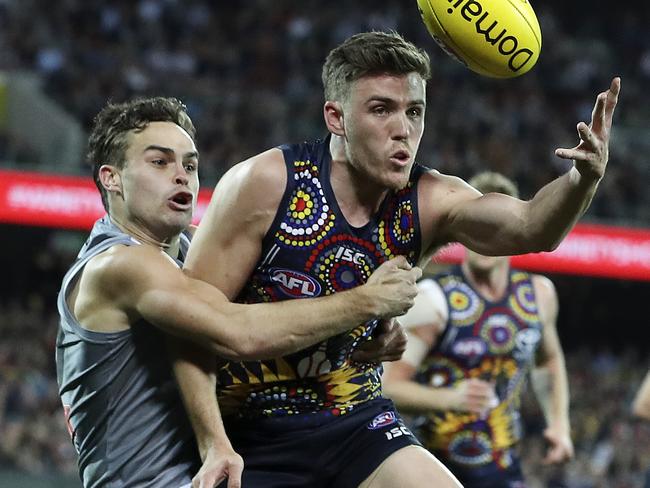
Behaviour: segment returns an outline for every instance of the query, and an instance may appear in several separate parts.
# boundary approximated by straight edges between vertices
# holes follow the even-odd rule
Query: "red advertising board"
[[[99,193],[91,178],[54,175],[38,173],[0,170],[0,222],[7,223],[74,229],[90,229],[95,221],[105,213]],[[211,190],[201,190],[197,204],[194,221],[198,222],[205,211],[211,195]]]
[[[650,280],[650,229],[637,229],[613,226],[578,224],[554,252],[530,254],[512,257],[513,266],[534,271],[595,276],[637,280]],[[104,213],[99,194],[90,178],[14,171],[0,171],[0,222],[5,223],[72,229],[90,229],[94,221]],[[463,248],[459,245],[451,245],[439,252],[433,259],[445,262],[458,262],[462,258]],[[211,197],[211,190],[204,189],[200,192],[194,219],[197,223],[204,213]]]

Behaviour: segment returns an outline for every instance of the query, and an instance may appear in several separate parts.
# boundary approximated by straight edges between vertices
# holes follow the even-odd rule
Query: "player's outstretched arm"
[[[434,233],[437,237],[430,247],[434,247],[449,242],[459,242],[480,254],[499,256],[554,250],[588,208],[600,181],[604,175],[609,155],[609,143],[613,116],[620,90],[620,78],[615,78],[607,91],[600,93],[597,97],[589,126],[585,122],[578,123],[579,144],[571,149],[557,148],[556,156],[574,160],[574,165],[568,172],[541,188],[530,201],[524,201],[501,194],[492,193],[481,195],[459,179],[432,173],[422,181],[426,198],[422,205],[430,207],[429,214],[436,215]]]

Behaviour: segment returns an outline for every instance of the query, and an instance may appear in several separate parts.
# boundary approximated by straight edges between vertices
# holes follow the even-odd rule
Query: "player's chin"
[[[383,183],[385,187],[391,190],[396,191],[403,189],[408,184],[410,172],[405,169],[398,171],[392,171],[385,174],[383,179]]]
[[[175,232],[179,233],[188,228],[192,221],[192,212],[191,211],[187,212],[176,212],[168,217],[166,221],[167,226]]]

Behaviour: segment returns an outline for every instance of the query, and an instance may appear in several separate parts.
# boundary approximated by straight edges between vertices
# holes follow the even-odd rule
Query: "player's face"
[[[152,122],[142,131],[129,133],[125,167],[121,170],[122,191],[127,219],[155,236],[167,236],[179,233],[190,224],[195,206],[199,187],[198,172],[198,155],[194,142],[186,131],[172,122]]]
[[[420,142],[424,128],[425,96],[425,82],[418,73],[399,76],[387,74],[368,76],[359,79],[352,84],[348,98],[344,104],[344,117],[347,159],[355,168],[370,180],[385,188],[400,189],[406,185]]]

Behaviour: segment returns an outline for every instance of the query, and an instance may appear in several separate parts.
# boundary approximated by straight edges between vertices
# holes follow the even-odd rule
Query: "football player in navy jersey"
[[[245,302],[276,301],[337,293],[364,281],[376,265],[401,255],[413,264],[427,261],[440,246],[455,240],[484,255],[505,255],[551,250],[557,246],[588,207],[606,168],[611,122],[621,83],[616,77],[607,91],[598,95],[590,124],[578,123],[579,143],[575,148],[555,150],[559,157],[575,160],[570,171],[543,187],[529,202],[499,194],[482,194],[460,179],[430,170],[414,162],[424,128],[427,80],[432,72],[427,54],[394,32],[368,32],[352,36],[330,52],[322,70],[325,96],[323,114],[328,136],[320,141],[276,147],[235,165],[219,182],[186,261],[185,271],[218,287],[231,299]],[[219,398],[229,436],[245,462],[244,485],[250,487],[328,486],[345,487],[451,487],[459,484],[443,465],[420,446],[381,391],[381,366],[354,360],[354,351],[372,340],[378,323],[372,320],[299,353],[259,362],[227,362],[216,370]],[[190,395],[187,401],[197,433],[206,429],[201,417],[212,418],[205,405],[213,381],[207,372],[215,360],[197,351],[181,361],[188,370],[178,378]]]
[[[401,409],[420,416],[420,438],[426,447],[443,461],[467,488],[519,488],[525,485],[516,449],[521,438],[520,403],[529,373],[547,423],[544,434],[549,446],[545,461],[549,463],[565,462],[573,456],[569,419],[569,391],[564,357],[556,329],[558,302],[554,286],[548,278],[512,269],[508,257],[484,256],[468,250],[462,262],[419,283],[420,291],[414,307],[400,320],[409,332],[408,348],[401,360],[387,365],[383,376],[385,392]],[[498,173],[486,172],[474,176],[468,183],[483,193],[499,193],[516,197],[518,192],[514,183]]]

